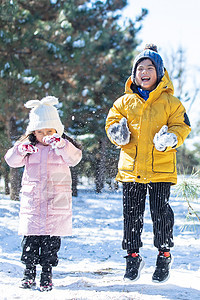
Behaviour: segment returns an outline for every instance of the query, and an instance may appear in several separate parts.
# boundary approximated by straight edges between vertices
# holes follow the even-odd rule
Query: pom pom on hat
[[[134,82],[136,71],[136,70],[138,63],[145,59],[150,59],[154,65],[156,69],[158,82],[160,82],[160,81],[164,75],[164,66],[163,61],[161,57],[158,53],[157,46],[154,44],[146,44],[144,50],[136,56],[136,57],[133,63],[131,79],[133,83]]]
[[[147,49],[151,50],[155,52],[158,52],[157,47],[155,44],[146,44],[144,50],[148,50]]]
[[[63,123],[62,125],[57,109],[53,106],[59,104],[58,100],[59,99],[53,96],[49,96],[45,97],[40,100],[30,100],[23,105],[27,108],[31,108],[31,110],[29,116],[29,123],[26,132],[27,135],[36,130],[38,130],[46,128],[54,128],[61,137],[64,131],[64,128]]]

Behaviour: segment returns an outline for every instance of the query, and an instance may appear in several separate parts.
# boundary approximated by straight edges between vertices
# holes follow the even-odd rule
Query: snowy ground
[[[174,259],[170,279],[165,284],[158,284],[152,283],[151,279],[154,269],[157,251],[152,245],[152,227],[149,215],[148,200],[146,204],[145,225],[143,235],[144,248],[140,251],[145,260],[145,265],[140,278],[137,282],[124,282],[123,277],[125,269],[125,261],[123,257],[126,253],[121,249],[122,229],[122,209],[121,192],[108,192],[98,195],[91,191],[80,190],[78,197],[73,199],[73,237],[62,238],[62,245],[59,254],[60,260],[58,266],[53,269],[53,279],[54,287],[52,291],[42,293],[38,290],[23,290],[18,287],[23,274],[24,266],[20,263],[21,248],[20,244],[21,238],[17,234],[19,203],[10,200],[2,194],[0,194],[0,262],[0,300],[13,299],[54,299],[58,300],[67,299],[105,299],[162,300],[179,300],[200,300],[200,223],[196,222],[195,228],[189,227],[182,231],[182,227],[187,224],[185,216],[187,212],[187,207],[185,203],[176,197],[171,197],[171,204],[175,213],[175,219],[174,236],[175,246],[172,252]],[[41,268],[37,267],[37,286],[39,286],[39,276]],[[195,206],[199,210],[199,203]]]

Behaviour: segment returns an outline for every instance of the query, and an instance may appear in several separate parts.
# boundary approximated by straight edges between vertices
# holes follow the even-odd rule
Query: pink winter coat
[[[39,149],[39,151],[30,155],[23,156],[18,150],[16,145],[7,151],[5,159],[9,166],[15,168],[25,166],[22,181],[20,212],[19,235],[41,235],[62,236],[71,235],[72,231],[72,210],[71,175],[69,166],[74,166],[79,163],[82,157],[82,152],[71,143],[65,139],[66,144],[63,148],[57,149],[52,149],[51,146],[45,146],[40,143],[36,145]]]

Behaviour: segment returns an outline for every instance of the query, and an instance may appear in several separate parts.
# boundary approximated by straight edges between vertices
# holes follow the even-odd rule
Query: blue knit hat
[[[147,44],[142,52],[137,55],[133,63],[131,79],[133,83],[135,79],[136,70],[138,63],[145,59],[150,59],[154,65],[156,69],[158,82],[160,82],[160,81],[164,75],[164,66],[163,61],[161,57],[158,53],[157,50],[157,46],[153,44]]]

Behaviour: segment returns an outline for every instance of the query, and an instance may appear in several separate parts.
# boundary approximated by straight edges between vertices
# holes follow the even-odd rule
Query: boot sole
[[[40,292],[46,292],[44,291],[48,292],[52,290],[52,286],[48,286],[50,287],[40,287]]]
[[[132,279],[125,277],[122,279],[126,282],[131,282],[129,281],[133,282],[137,281],[140,277],[141,270],[142,270],[145,264],[144,260],[142,258],[141,264],[140,262],[140,266],[138,270],[138,276],[134,279]]]
[[[152,279],[152,282],[155,283],[161,284],[162,283],[166,283],[164,282],[168,281],[169,277],[170,279],[170,274],[162,281]]]
[[[32,289],[36,289],[36,282],[32,283],[34,284],[28,285],[23,285],[19,286],[20,288],[25,289],[30,289],[28,290]]]

